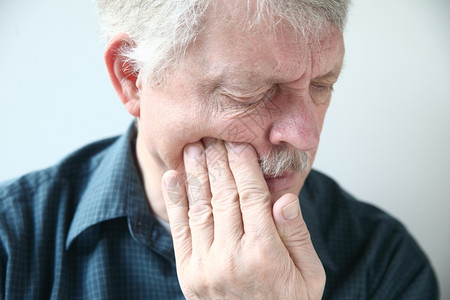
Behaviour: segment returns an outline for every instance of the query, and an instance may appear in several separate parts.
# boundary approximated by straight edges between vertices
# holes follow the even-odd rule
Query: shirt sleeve
[[[375,262],[376,268],[379,275],[377,282],[371,294],[370,299],[406,299],[410,300],[419,299],[439,299],[439,291],[437,281],[432,267],[428,259],[416,242],[402,225],[399,230],[393,234],[388,247],[391,251],[387,251],[383,258],[378,257]]]

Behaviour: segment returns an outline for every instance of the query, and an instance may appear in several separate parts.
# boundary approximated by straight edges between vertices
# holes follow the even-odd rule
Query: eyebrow
[[[344,67],[344,62],[342,62],[342,63],[338,65],[333,67],[329,72],[323,75],[318,76],[312,79],[313,80],[335,81],[337,81],[337,80],[342,72],[342,71]]]

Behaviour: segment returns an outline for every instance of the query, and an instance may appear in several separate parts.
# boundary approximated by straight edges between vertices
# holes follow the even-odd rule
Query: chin
[[[283,195],[287,193],[292,193],[298,195],[306,177],[310,170],[302,173],[296,172],[289,172],[277,177],[264,177],[272,197],[272,204],[277,200]]]
[[[300,191],[301,179],[301,174],[296,172],[289,172],[280,176],[274,177],[265,177],[266,182],[270,192],[272,195],[272,202],[274,202],[280,198],[283,195],[287,193],[297,193]]]

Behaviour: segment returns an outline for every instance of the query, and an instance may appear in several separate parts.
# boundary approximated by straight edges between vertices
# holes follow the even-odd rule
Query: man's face
[[[232,142],[244,142],[255,148],[259,157],[267,156],[272,157],[275,148],[290,151],[297,149],[310,154],[310,161],[307,170],[303,172],[286,169],[275,178],[267,173],[266,181],[274,198],[287,192],[298,194],[309,171],[316,152],[325,115],[331,96],[332,86],[337,79],[344,55],[344,46],[341,33],[334,27],[327,33],[307,41],[286,25],[275,33],[258,27],[251,31],[244,31],[233,22],[222,21],[210,22],[195,44],[189,51],[185,60],[169,73],[167,80],[159,87],[143,87],[140,96],[139,138],[152,163],[152,171],[161,174],[170,168],[183,172],[183,148],[188,144],[210,137]],[[217,160],[222,155],[217,152]]]

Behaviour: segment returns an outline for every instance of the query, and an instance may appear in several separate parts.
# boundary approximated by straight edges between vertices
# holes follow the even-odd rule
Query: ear
[[[138,79],[137,74],[133,72],[132,67],[121,54],[122,50],[125,48],[133,47],[134,45],[133,41],[125,34],[120,34],[113,37],[106,48],[104,55],[104,57],[110,79],[121,101],[129,113],[138,118],[140,114],[140,79]]]

